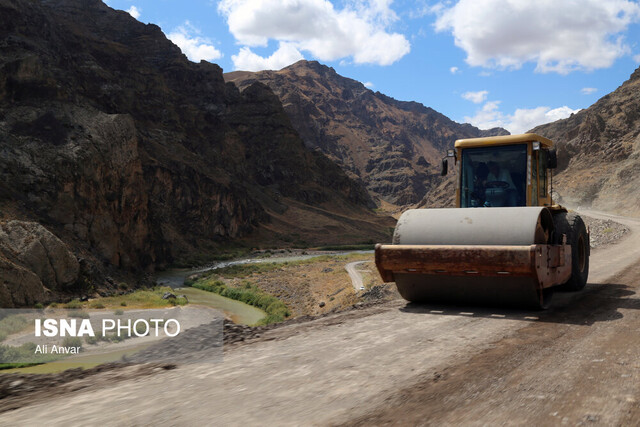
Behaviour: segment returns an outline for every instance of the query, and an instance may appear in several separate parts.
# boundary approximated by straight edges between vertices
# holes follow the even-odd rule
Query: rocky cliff
[[[599,209],[634,215],[640,215],[640,188],[637,184],[640,180],[640,67],[621,86],[592,105],[566,119],[537,127],[533,131],[554,140],[558,145],[559,167],[553,184],[561,196],[561,201],[575,207],[580,206],[590,206]]]
[[[294,126],[309,148],[320,151],[340,165],[351,177],[364,183],[372,196],[379,200],[401,206],[406,206],[420,201],[430,189],[441,181],[439,177],[440,160],[456,139],[491,135],[508,134],[504,129],[480,130],[468,124],[459,124],[434,110],[416,102],[402,102],[368,89],[361,83],[337,74],[334,69],[315,62],[304,60],[278,71],[264,71],[255,73],[239,71],[225,74],[225,79],[238,85],[241,89],[257,82],[265,83],[279,96]]]
[[[371,213],[372,201],[366,191],[321,154],[307,149],[277,99],[267,87],[258,83],[240,90],[224,82],[221,69],[214,64],[189,62],[155,25],[143,25],[124,12],[112,10],[98,0],[0,0],[0,213],[0,222],[16,219],[39,222],[72,248],[76,255],[90,261],[89,280],[102,280],[105,271],[149,271],[177,261],[203,260],[229,243],[255,245],[267,239],[272,243],[297,241],[301,243],[357,241],[383,238],[390,221]]]

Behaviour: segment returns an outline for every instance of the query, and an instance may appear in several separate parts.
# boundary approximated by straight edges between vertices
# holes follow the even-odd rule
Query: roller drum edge
[[[394,232],[393,245],[452,245],[519,246],[549,243],[554,228],[553,219],[548,209],[544,207],[518,207],[512,208],[445,209],[419,209],[406,211],[399,220]],[[412,302],[438,302],[462,304],[478,304],[500,306],[515,306],[540,309],[547,306],[552,292],[549,288],[542,290],[535,277],[495,276],[467,276],[439,274],[435,275],[428,274],[394,273],[395,282],[401,297]]]

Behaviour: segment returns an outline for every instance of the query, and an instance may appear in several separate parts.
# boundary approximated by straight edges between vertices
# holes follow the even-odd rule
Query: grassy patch
[[[211,271],[211,275],[216,275],[227,278],[232,278],[245,277],[257,273],[259,274],[276,270],[287,264],[288,263],[280,263],[273,262],[269,263],[256,263],[238,264],[216,269]]]
[[[259,324],[269,324],[283,321],[291,315],[290,311],[284,303],[277,298],[264,292],[255,286],[249,283],[245,283],[243,287],[232,287],[219,280],[212,278],[205,278],[193,283],[193,287],[210,292],[216,293],[224,297],[240,301],[247,304],[261,309],[267,313],[267,316],[260,321]]]
[[[184,298],[166,299],[161,298],[167,292],[174,292],[170,287],[153,287],[155,288],[139,290],[128,294],[109,297],[101,297],[85,303],[75,300],[64,305],[65,308],[72,309],[84,309],[88,308],[95,309],[114,309],[123,307],[134,308],[157,308],[168,307],[178,305],[185,305],[189,302]]]
[[[82,338],[78,337],[65,337],[62,343],[63,348],[64,347],[80,347],[82,350]]]
[[[71,318],[90,319],[90,314],[87,312],[86,312],[79,310],[73,310],[68,313],[68,316]]]
[[[342,245],[332,245],[322,246],[317,248],[318,250],[333,251],[339,251],[362,250],[374,250],[376,244],[372,243],[368,243],[364,244]]]
[[[6,337],[14,333],[19,332],[26,328],[29,324],[29,321],[24,317],[20,315],[10,315],[0,320],[0,341],[4,341]]]
[[[79,309],[83,307],[83,303],[77,299],[76,299],[69,302],[64,305],[64,308],[71,309]]]
[[[351,253],[343,255],[321,255],[302,260],[279,262],[268,262],[254,263],[236,264],[208,271],[203,274],[197,280],[185,279],[185,286],[191,286],[199,280],[205,278],[214,277],[230,279],[235,278],[244,278],[256,274],[261,274],[271,272],[283,268],[326,262],[338,262],[343,263],[352,260],[358,260],[363,259],[367,260],[372,257],[368,254]]]
[[[4,363],[0,364],[0,369],[9,369],[40,364],[56,360],[61,358],[61,356],[56,354],[45,354],[35,353],[36,347],[36,343],[29,342],[17,347],[15,347],[0,345],[0,359]]]

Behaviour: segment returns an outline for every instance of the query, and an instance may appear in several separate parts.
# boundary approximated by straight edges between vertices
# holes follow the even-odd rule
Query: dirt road
[[[270,424],[285,425],[350,423],[354,424],[405,423],[442,425],[547,424],[630,425],[640,421],[640,300],[636,296],[640,285],[640,220],[615,217],[632,230],[620,243],[592,252],[590,283],[581,294],[557,294],[551,309],[543,312],[460,307],[416,306],[399,301],[267,331],[256,343],[235,347],[226,352],[222,364],[188,365],[156,375],[106,384],[97,383],[92,388],[58,396],[1,415],[0,424],[52,425],[87,424],[114,425]]]
[[[351,278],[352,284],[356,292],[360,292],[361,288],[363,288],[363,281],[362,276],[357,269],[358,266],[367,262],[368,261],[355,261],[357,262],[352,262],[345,265],[345,268]]]

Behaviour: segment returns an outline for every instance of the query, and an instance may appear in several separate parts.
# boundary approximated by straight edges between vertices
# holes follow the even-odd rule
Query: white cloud
[[[473,66],[503,69],[517,69],[527,62],[537,63],[536,71],[565,74],[578,69],[590,70],[609,67],[616,59],[630,52],[623,35],[629,24],[640,21],[640,5],[630,0],[536,0],[460,0],[456,4],[437,13],[436,31],[451,31],[456,45],[467,53],[466,62]]]
[[[166,36],[182,50],[182,51],[191,61],[198,62],[202,60],[211,61],[221,58],[223,56],[221,52],[212,45],[210,40],[199,36],[199,30],[186,21],[185,24],[177,28]]]
[[[349,2],[342,10],[336,10],[330,0],[221,0],[218,5],[219,12],[226,18],[229,29],[240,45],[246,47],[266,46],[271,39],[294,47],[300,52],[309,52],[313,57],[323,61],[330,61],[350,57],[357,64],[391,65],[410,51],[410,45],[407,39],[401,34],[388,31],[390,24],[397,20],[397,16],[390,7],[392,0],[377,0]]]
[[[633,58],[634,62],[639,63],[640,63],[640,54],[633,56]]]
[[[258,55],[251,51],[250,47],[242,47],[237,55],[232,55],[232,59],[235,69],[247,71],[274,70],[278,70],[298,61],[305,58],[291,43],[280,43],[279,48],[270,56],[265,58]]]
[[[596,92],[597,90],[597,88],[589,87],[585,87],[581,89],[580,92],[585,95],[589,95]]]
[[[134,5],[132,5],[129,9],[125,10],[134,18],[137,19],[140,17],[141,11]]]
[[[485,90],[474,92],[466,92],[460,96],[465,99],[477,104],[484,102],[486,100],[488,93],[488,91]]]
[[[451,66],[449,70],[451,74],[455,74],[459,73],[459,68],[454,66],[452,68]]]
[[[523,133],[539,125],[551,122],[569,117],[572,113],[576,113],[581,110],[575,110],[565,106],[553,109],[549,107],[543,106],[530,109],[516,109],[513,114],[504,114],[499,109],[500,101],[490,101],[485,103],[481,109],[472,117],[465,117],[465,121],[468,122],[481,129],[489,129],[495,127],[503,127],[513,134],[518,134]]]
[[[368,88],[371,89],[375,87],[374,83],[367,81],[368,82],[364,82],[363,85]]]

